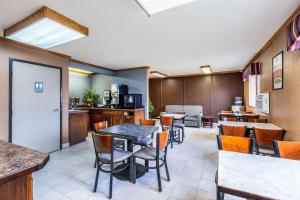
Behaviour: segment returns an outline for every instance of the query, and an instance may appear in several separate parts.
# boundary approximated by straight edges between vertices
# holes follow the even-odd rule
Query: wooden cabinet
[[[76,111],[70,111],[69,114],[69,141],[70,145],[72,145],[85,141],[87,136],[88,136],[89,124],[89,112],[87,111],[80,111],[74,110]]]
[[[107,121],[109,127],[117,125],[124,123],[131,123],[138,124],[140,120],[140,119],[144,119],[144,109],[121,109],[101,108],[89,108],[90,127],[91,131],[93,128],[93,124],[97,123],[101,121]]]

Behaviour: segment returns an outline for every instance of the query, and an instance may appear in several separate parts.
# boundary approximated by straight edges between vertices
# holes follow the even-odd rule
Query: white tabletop
[[[263,129],[278,130],[282,130],[282,128],[271,123],[262,123],[248,122],[244,122],[228,121],[218,121],[218,126],[222,125],[235,126],[247,126],[247,128],[258,128]]]
[[[185,115],[187,114],[165,114],[161,116],[166,116],[173,117],[175,119],[182,119],[187,116]]]
[[[245,154],[223,151],[219,151],[218,174],[218,185],[219,189],[224,188],[228,188],[233,190],[265,197],[277,199],[296,200],[300,199],[300,161],[277,158],[265,156],[261,156],[249,154]]]

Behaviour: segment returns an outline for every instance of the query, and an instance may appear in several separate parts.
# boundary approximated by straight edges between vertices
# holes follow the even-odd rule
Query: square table
[[[300,199],[300,161],[264,156],[223,151],[219,151],[217,186],[218,193],[220,192],[233,195],[244,198],[251,199],[282,199],[293,200]],[[217,195],[219,200],[221,195]]]
[[[220,125],[237,126],[246,126],[248,130],[249,129],[258,128],[262,129],[279,130],[283,130],[282,128],[271,123],[264,123],[248,122],[242,122],[226,121],[218,121],[218,125],[220,128]]]
[[[160,129],[156,126],[150,126],[131,124],[120,124],[122,125],[118,125],[114,126],[98,131],[98,133],[111,135],[117,138],[126,139],[127,141],[127,151],[133,152],[133,141],[141,139],[142,137],[146,137],[153,134],[154,133]],[[126,168],[126,169],[119,173],[115,174],[116,178],[123,180],[129,180],[130,178],[130,173],[129,168]],[[145,173],[145,167],[139,164],[138,163],[136,167],[137,171],[136,174],[136,178],[138,178],[144,175]],[[118,168],[116,169],[124,167],[122,165],[117,167]]]

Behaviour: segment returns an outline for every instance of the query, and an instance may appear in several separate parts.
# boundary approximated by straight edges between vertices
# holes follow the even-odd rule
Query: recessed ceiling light
[[[212,72],[210,65],[205,65],[207,66],[201,66],[201,68],[203,72],[203,73],[207,74],[211,74]]]
[[[60,14],[55,11],[44,6],[39,10],[30,16],[12,26],[4,30],[4,36],[10,39],[18,41],[24,43],[47,49],[73,40],[88,36],[88,28],[87,28],[68,18]]]
[[[148,15],[150,16],[156,13],[167,10],[173,8],[196,1],[197,0],[136,0],[137,2]]]
[[[93,72],[86,70],[75,68],[73,68],[69,67],[69,71],[72,72],[83,74],[92,74]]]
[[[161,78],[163,78],[167,77],[167,75],[157,71],[154,71],[150,72],[150,75]]]

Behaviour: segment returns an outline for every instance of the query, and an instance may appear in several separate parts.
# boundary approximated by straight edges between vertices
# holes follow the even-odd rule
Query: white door
[[[48,153],[60,149],[60,130],[61,132],[60,124],[60,120],[61,76],[61,70],[58,68],[54,68],[18,61],[12,61],[12,120],[11,135],[12,143]]]

